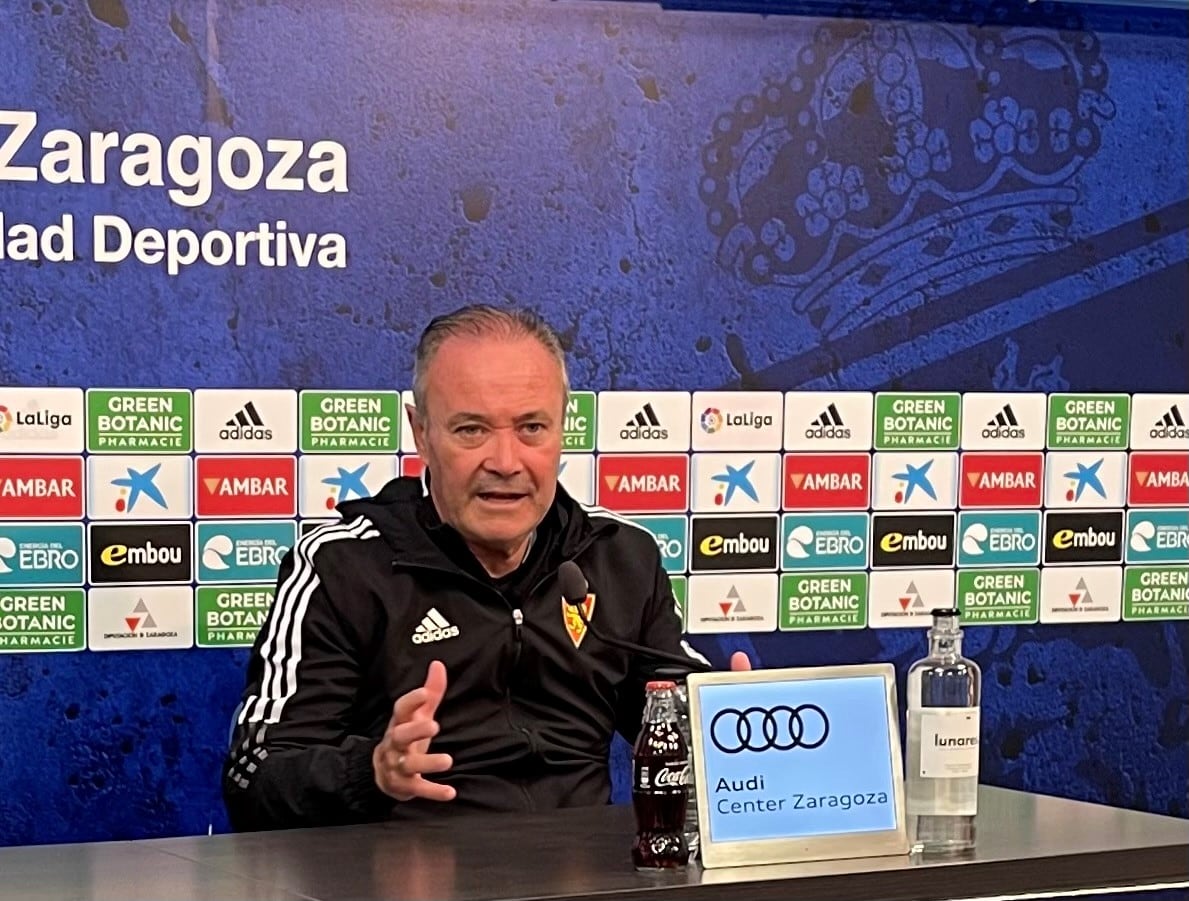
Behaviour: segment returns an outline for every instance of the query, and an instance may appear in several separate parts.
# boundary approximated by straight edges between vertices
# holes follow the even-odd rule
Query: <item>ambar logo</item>
[[[1123,511],[1102,511],[1098,512],[1070,513],[1046,512],[1044,523],[1044,564],[1056,564],[1121,562],[1123,554]]]
[[[1130,505],[1143,506],[1189,506],[1189,453],[1133,452],[1130,457],[1130,475],[1128,481],[1128,501]]]
[[[684,512],[688,502],[688,477],[689,457],[685,454],[655,455],[615,455],[603,454],[597,458],[597,504],[612,510],[643,513]]]
[[[83,514],[83,460],[76,457],[0,457],[0,518],[59,518],[80,519]]]
[[[292,457],[199,457],[196,462],[197,482],[197,513],[199,517],[216,516],[296,516],[296,459]]]
[[[113,525],[91,524],[89,545],[90,581],[94,584],[189,583],[192,575],[191,523],[155,523],[157,524]]]
[[[889,567],[904,567],[953,566],[955,552],[954,543],[955,514],[923,514],[915,516],[874,514],[872,521],[872,568]]]
[[[784,475],[783,506],[787,509],[867,509],[870,501],[870,485],[871,455],[864,453],[843,454],[787,454],[784,459]]]
[[[962,507],[1040,507],[1044,485],[1043,477],[1044,459],[1042,453],[966,453],[961,456],[959,502]]]
[[[694,517],[691,522],[691,571],[711,571],[776,570],[778,557],[778,517],[766,516]]]

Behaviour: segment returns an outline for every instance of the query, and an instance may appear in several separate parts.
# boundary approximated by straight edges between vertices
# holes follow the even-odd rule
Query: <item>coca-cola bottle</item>
[[[632,793],[637,829],[632,846],[632,857],[636,869],[675,868],[687,865],[689,853],[683,829],[689,786],[689,763],[686,744],[679,727],[674,683],[670,681],[652,681],[646,685],[646,698],[641,729],[634,747]]]

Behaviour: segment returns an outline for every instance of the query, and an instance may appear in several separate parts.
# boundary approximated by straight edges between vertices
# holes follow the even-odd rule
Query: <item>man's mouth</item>
[[[487,492],[478,492],[477,497],[481,500],[487,503],[500,504],[512,504],[528,496],[524,493],[518,492],[494,491]]]

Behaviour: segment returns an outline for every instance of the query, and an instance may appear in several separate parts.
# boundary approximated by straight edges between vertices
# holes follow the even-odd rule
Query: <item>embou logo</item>
[[[776,516],[732,517],[696,517],[692,519],[692,552],[691,571],[745,570],[764,570],[775,569],[777,565],[778,521]]]
[[[1046,512],[1044,527],[1045,537],[1044,564],[1064,563],[1121,562],[1122,556],[1123,511],[1068,513]]]
[[[150,582],[154,583],[189,582],[191,578],[191,525],[187,523],[144,525],[110,525],[92,524],[90,528],[90,582],[100,584]]]
[[[955,516],[951,513],[939,515],[904,516],[898,515],[886,516],[874,515],[872,522],[872,567],[952,566],[954,558],[953,540]]]

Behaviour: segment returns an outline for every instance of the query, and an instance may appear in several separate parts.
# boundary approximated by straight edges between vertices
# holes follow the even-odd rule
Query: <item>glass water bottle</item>
[[[981,672],[976,663],[962,656],[962,632],[959,626],[959,609],[934,609],[928,656],[911,665],[907,678],[907,755],[905,781],[909,835],[915,852],[958,851],[975,846],[980,728]]]

